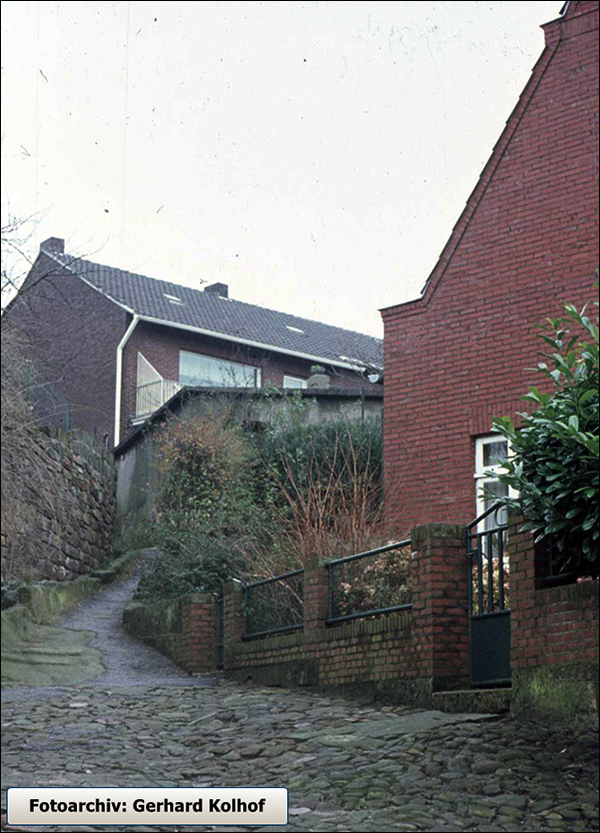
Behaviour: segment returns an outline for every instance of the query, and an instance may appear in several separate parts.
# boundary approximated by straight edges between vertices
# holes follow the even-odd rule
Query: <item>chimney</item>
[[[204,292],[214,293],[223,298],[228,298],[228,285],[223,283],[215,283],[205,287]]]
[[[317,388],[324,389],[330,387],[330,379],[324,368],[318,365],[315,365],[310,367],[311,375],[307,381],[307,388]]]
[[[55,237],[51,237],[43,241],[40,245],[40,251],[44,251],[54,253],[64,253],[64,247],[65,243],[64,239],[59,238]]]

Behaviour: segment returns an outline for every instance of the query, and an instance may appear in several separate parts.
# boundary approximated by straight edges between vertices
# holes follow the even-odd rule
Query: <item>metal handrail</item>
[[[277,576],[249,583],[244,586],[244,631],[242,639],[245,641],[271,635],[302,629],[304,625],[303,621],[288,625],[283,625],[279,627],[257,631],[250,631],[249,613],[250,609],[249,600],[249,592],[256,588],[268,585],[304,574],[304,569],[300,568]]]
[[[389,545],[349,556],[336,559],[327,562],[326,567],[334,566],[338,564],[348,562],[369,556],[378,554],[398,548],[410,545],[411,540],[410,538]]]
[[[504,504],[497,502],[492,505],[481,514],[468,524],[466,528],[467,530],[478,524],[494,511],[498,511]]]
[[[296,570],[285,573],[278,576],[249,583],[245,585],[245,589],[247,589],[272,583],[288,578],[298,575],[304,572],[303,568],[301,568]]]
[[[331,560],[326,563],[328,571],[328,615],[325,623],[330,625],[361,618],[378,615],[383,615],[412,608],[412,603],[410,603],[382,608],[374,608],[366,611],[338,616],[334,616],[334,578],[333,571],[335,566],[353,562],[357,560],[402,548],[411,544],[411,539],[404,539],[402,541],[349,556]]]

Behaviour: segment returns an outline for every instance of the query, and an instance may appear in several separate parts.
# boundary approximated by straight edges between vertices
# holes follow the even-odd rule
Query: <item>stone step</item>
[[[433,708],[443,712],[471,714],[501,714],[510,711],[511,688],[491,688],[489,689],[472,689],[437,692],[433,694]]]

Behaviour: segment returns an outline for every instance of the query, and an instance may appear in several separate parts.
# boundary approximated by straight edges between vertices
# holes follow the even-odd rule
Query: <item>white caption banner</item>
[[[217,824],[240,825],[249,824],[262,826],[288,824],[288,790],[283,788],[207,789],[180,788],[176,789],[144,788],[139,789],[95,788],[10,788],[7,792],[7,821],[9,825],[58,824],[100,825],[105,824],[122,825]]]

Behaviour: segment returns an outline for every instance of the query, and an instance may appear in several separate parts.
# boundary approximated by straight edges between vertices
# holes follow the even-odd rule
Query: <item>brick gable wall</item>
[[[468,522],[475,514],[474,437],[489,432],[492,418],[524,409],[520,399],[529,384],[539,384],[540,376],[530,369],[540,359],[536,325],[546,317],[558,314],[562,300],[582,304],[594,296],[594,273],[598,265],[598,2],[579,4],[576,16],[546,26],[547,45],[430,279],[429,287],[421,300],[384,310],[386,476],[390,487],[389,518],[400,536],[415,525],[431,521]]]
[[[117,346],[126,328],[126,313],[114,304],[56,263],[53,259],[42,253],[36,260],[19,294],[6,311],[7,318],[22,334],[28,356],[37,368],[37,385],[48,385],[48,403],[55,397],[59,403],[55,417],[49,414],[47,422],[64,427],[64,400],[72,406],[71,427],[86,431],[101,442],[107,433],[111,446],[114,432],[114,405]]]

